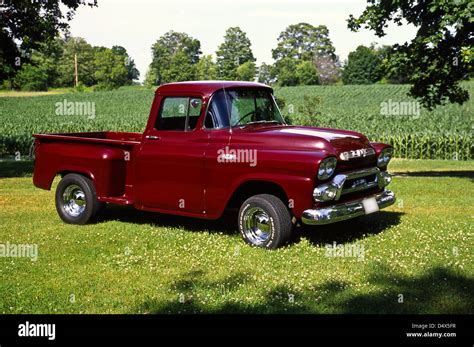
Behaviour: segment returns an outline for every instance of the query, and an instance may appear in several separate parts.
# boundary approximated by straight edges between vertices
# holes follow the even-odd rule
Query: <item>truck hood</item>
[[[277,126],[259,125],[244,127],[238,132],[234,132],[232,137],[234,143],[241,142],[241,143],[250,141],[258,145],[258,141],[265,147],[275,147],[280,149],[293,150],[324,150],[331,154],[337,155],[342,152],[371,147],[370,143],[366,136],[358,132],[314,127],[275,125]],[[258,135],[254,137],[253,134]]]

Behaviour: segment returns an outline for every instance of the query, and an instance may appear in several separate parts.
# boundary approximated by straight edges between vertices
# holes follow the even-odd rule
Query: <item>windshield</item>
[[[282,116],[270,91],[263,89],[237,89],[235,90],[222,90],[217,92],[212,96],[205,120],[205,127],[208,128],[220,129],[230,127],[243,127],[250,124],[265,123],[270,123],[285,124]]]
[[[227,110],[230,114],[230,122],[231,126],[243,126],[254,123],[275,123],[284,124],[283,118],[280,113],[272,94],[265,90],[228,90],[225,95],[227,107]]]

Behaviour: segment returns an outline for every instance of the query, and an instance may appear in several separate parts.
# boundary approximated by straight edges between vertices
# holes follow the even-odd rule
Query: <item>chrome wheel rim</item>
[[[266,212],[262,208],[258,207],[252,207],[244,212],[243,221],[244,234],[249,241],[254,245],[261,245],[265,243],[270,238],[271,234],[271,229],[270,218]]]
[[[66,213],[72,217],[76,217],[80,215],[85,211],[86,205],[86,201],[85,194],[80,186],[76,185],[70,185],[64,190],[63,195],[63,207]]]

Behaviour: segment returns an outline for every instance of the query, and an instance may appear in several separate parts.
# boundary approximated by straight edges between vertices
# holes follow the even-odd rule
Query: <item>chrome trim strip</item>
[[[301,219],[304,224],[311,225],[321,225],[333,223],[364,215],[365,215],[365,211],[363,203],[363,200],[373,197],[376,201],[379,208],[380,209],[390,206],[396,201],[395,194],[389,190],[384,190],[386,191],[357,200],[328,207],[320,209],[309,209],[304,211]]]
[[[376,174],[380,172],[380,169],[377,167],[371,167],[373,168],[368,168],[342,173],[347,176],[347,179],[354,179],[367,176],[374,174]]]

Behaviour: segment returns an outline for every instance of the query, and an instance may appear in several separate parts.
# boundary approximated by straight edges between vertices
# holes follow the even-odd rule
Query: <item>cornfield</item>
[[[472,99],[463,105],[448,104],[431,111],[422,108],[410,114],[382,114],[381,108],[384,103],[407,103],[411,104],[415,101],[407,96],[408,85],[326,86],[288,87],[276,89],[274,94],[285,101],[283,112],[295,124],[354,130],[366,134],[371,141],[385,142],[394,145],[396,157],[418,159],[436,159],[469,160],[474,159],[473,146],[473,112],[474,82],[469,82],[464,84],[469,90]],[[28,155],[33,141],[31,134],[36,133],[93,131],[111,130],[140,132],[144,129],[153,97],[153,91],[146,89],[129,87],[107,92],[58,94],[43,96],[15,97],[0,97],[0,156],[5,157],[17,154]],[[65,102],[94,103],[95,109],[94,118],[83,115],[58,115],[57,104]],[[301,111],[311,98],[318,102],[311,102],[307,112]]]
[[[439,107],[431,111],[422,108],[417,105],[415,100],[407,96],[409,87],[405,85],[332,86],[285,87],[275,91],[276,97],[284,100],[283,114],[288,115],[292,124],[298,124],[359,131],[368,136],[371,141],[389,143],[395,147],[395,157],[413,159],[431,159],[470,160],[474,158],[473,136],[474,124],[474,82],[468,82],[463,85],[469,90],[470,100],[462,105],[450,104]],[[411,111],[419,111],[406,114],[383,114],[382,107],[388,104],[414,105]],[[310,103],[315,110],[307,110],[304,106]],[[316,102],[310,102],[311,97]]]
[[[119,90],[102,92],[84,93],[75,93],[27,97],[0,97],[0,156],[11,156],[19,152],[21,156],[28,155],[33,141],[32,134],[37,133],[96,131],[104,131],[109,130],[142,132],[146,124],[153,96],[153,91],[145,89],[124,88]],[[94,118],[86,114],[62,115],[57,115],[57,104],[65,101],[69,103],[94,103],[95,113]]]

